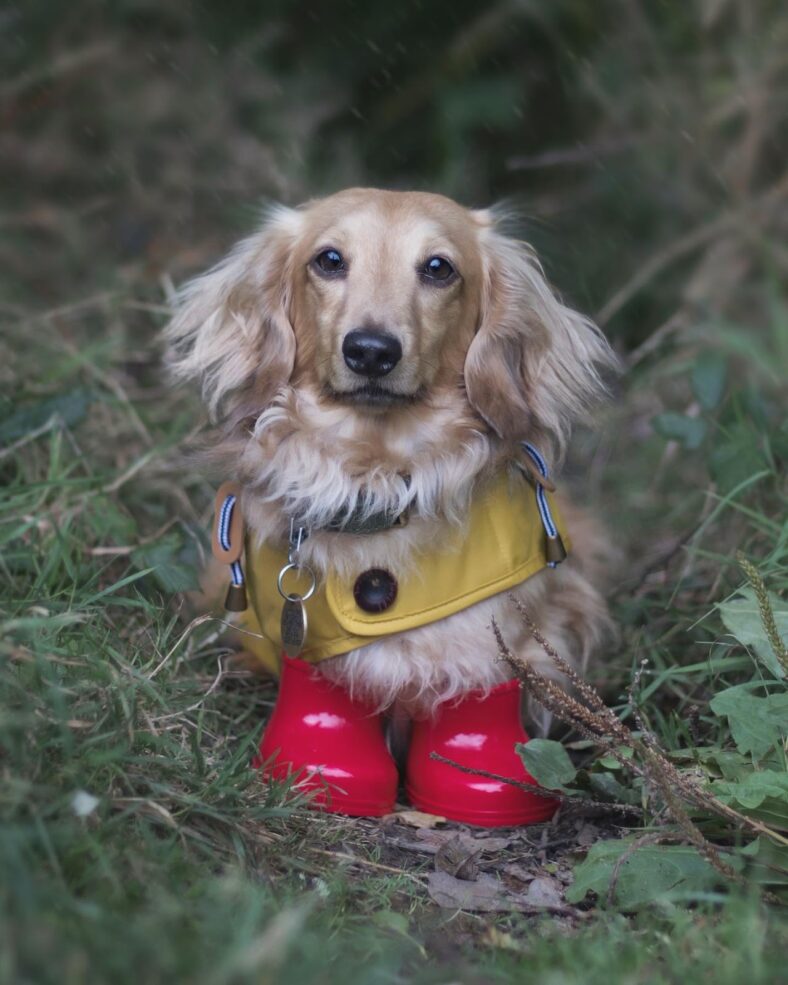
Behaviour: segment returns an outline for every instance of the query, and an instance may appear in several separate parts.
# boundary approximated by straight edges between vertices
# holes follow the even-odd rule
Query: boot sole
[[[444,817],[449,820],[481,827],[504,827],[545,823],[553,817],[559,806],[559,802],[551,798],[544,798],[544,803],[534,804],[533,807],[504,811],[497,810],[463,809],[451,804],[441,804],[426,797],[421,796],[412,787],[406,787],[408,798],[413,806],[422,811]]]

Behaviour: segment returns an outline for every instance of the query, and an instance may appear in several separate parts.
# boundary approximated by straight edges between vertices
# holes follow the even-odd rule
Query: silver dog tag
[[[280,631],[284,652],[291,658],[299,656],[303,650],[307,632],[307,616],[306,609],[301,598],[296,596],[285,600],[281,616]]]

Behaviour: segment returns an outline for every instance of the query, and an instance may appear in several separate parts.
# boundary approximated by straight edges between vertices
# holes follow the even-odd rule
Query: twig
[[[56,411],[43,425],[26,434],[16,442],[4,448],[0,449],[0,461],[48,432],[54,427],[63,421],[61,417]]]
[[[720,801],[691,778],[679,772],[660,749],[653,738],[644,741],[636,737],[603,702],[597,694],[594,709],[584,706],[556,683],[546,678],[525,661],[515,656],[507,646],[497,625],[494,621],[493,628],[501,657],[506,660],[535,697],[547,710],[594,740],[608,736],[621,745],[631,746],[640,763],[636,763],[612,753],[626,769],[638,772],[650,786],[658,790],[669,812],[687,839],[698,848],[714,868],[727,878],[740,881],[740,875],[720,858],[717,848],[707,840],[686,812],[682,801],[690,803],[702,810],[725,817],[753,833],[762,834],[778,844],[788,845],[788,839],[756,820],[740,814]],[[543,638],[535,637],[550,656],[555,652]],[[533,622],[526,612],[526,625],[531,628]],[[561,661],[561,669],[568,666],[566,661]],[[572,671],[572,682],[579,676]],[[586,685],[583,694],[591,687]]]
[[[752,218],[754,213],[763,212],[784,194],[788,183],[787,173],[775,185],[756,200],[735,211],[726,213],[712,221],[701,225],[669,244],[646,261],[629,280],[620,288],[613,295],[596,315],[596,321],[603,326],[628,303],[637,293],[666,267],[683,256],[717,237],[722,231],[735,225],[743,219]]]
[[[633,805],[616,804],[577,797],[558,791],[550,790],[485,770],[466,766],[433,751],[429,754],[431,759],[453,767],[462,772],[473,775],[477,775],[509,784],[525,791],[546,798],[559,800],[570,809],[584,807],[631,813],[643,814],[642,809]]]
[[[536,170],[550,167],[594,163],[598,162],[600,158],[620,153],[640,144],[646,139],[643,135],[632,134],[623,137],[598,141],[590,144],[579,144],[573,147],[558,148],[537,154],[509,158],[506,163],[508,170]]]
[[[314,852],[335,858],[341,858],[356,864],[400,875],[415,881],[418,885],[424,887],[423,879],[426,877],[391,866],[354,856],[348,853],[331,851],[326,849],[313,848],[309,849]]]
[[[216,676],[210,686],[201,699],[188,707],[175,712],[156,717],[152,720],[157,723],[174,718],[179,718],[201,707],[207,699],[216,689],[224,676],[224,667],[220,656],[217,662],[219,670]]]
[[[140,539],[137,544],[127,545],[108,545],[89,548],[85,548],[85,552],[92,556],[125,556],[134,552],[143,546],[156,541],[161,537],[173,526],[178,522],[178,517],[168,519],[158,530]]]
[[[110,493],[115,492],[144,468],[157,453],[157,449],[154,448],[147,451],[127,469],[113,480],[101,488],[101,492],[106,493]]]
[[[154,679],[187,637],[199,626],[214,619],[209,613],[195,618],[190,621],[169,651],[165,655],[160,662],[148,676],[149,681]]]
[[[114,41],[103,41],[57,56],[42,67],[33,69],[10,81],[0,88],[0,99],[9,100],[18,96],[26,90],[37,85],[104,59],[113,54],[117,47]]]
[[[430,753],[430,759],[453,767],[466,774],[476,775],[502,782],[547,799],[557,799],[563,801],[567,800],[567,795],[562,793],[548,790],[544,788],[482,769],[465,766],[434,751]]]
[[[550,657],[559,670],[568,678],[577,690],[579,694],[583,696],[590,706],[602,711],[608,711],[607,707],[601,697],[575,670],[567,661],[563,659],[541,633],[520,599],[511,592],[509,597],[526,624],[534,639]]]
[[[666,267],[683,256],[717,237],[720,232],[732,225],[738,217],[738,213],[726,214],[699,226],[690,232],[672,242],[649,258],[623,286],[619,288],[598,312],[595,319],[600,325],[606,325],[634,296]]]

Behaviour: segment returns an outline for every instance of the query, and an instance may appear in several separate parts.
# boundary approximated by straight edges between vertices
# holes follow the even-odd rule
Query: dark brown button
[[[354,598],[359,608],[368,613],[381,613],[390,607],[395,601],[397,594],[397,582],[393,575],[383,569],[369,569],[358,576],[353,589]]]

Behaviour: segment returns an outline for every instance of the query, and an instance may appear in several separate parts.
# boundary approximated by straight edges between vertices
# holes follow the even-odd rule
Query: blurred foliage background
[[[209,3],[81,0],[67,7],[31,0],[3,7],[0,170],[4,310],[12,317],[80,303],[79,328],[138,379],[158,356],[149,344],[162,321],[153,305],[164,305],[173,285],[216,260],[237,237],[251,228],[264,201],[294,203],[353,184],[432,189],[478,206],[507,199],[522,217],[522,234],[536,246],[554,283],[573,305],[595,316],[622,353],[628,370],[625,415],[598,434],[581,462],[584,498],[597,503],[629,534],[663,537],[665,517],[687,489],[713,484],[724,492],[773,461],[787,443],[776,399],[788,360],[783,293],[788,225],[788,14],[772,0],[696,0],[682,4],[633,0],[469,3],[241,2]],[[622,519],[617,502],[624,487],[614,470],[630,461],[611,449],[640,447],[655,428],[671,445],[650,445],[640,474],[671,473],[662,497],[640,496],[637,476],[629,475],[628,496],[642,508]],[[692,388],[694,371],[711,379],[709,407]],[[767,447],[763,437],[766,419],[777,423]]]
[[[561,0],[542,5],[528,0],[381,3],[243,2],[208,3],[82,0],[66,7],[41,0],[2,8],[3,109],[2,186],[20,240],[8,256],[21,283],[46,303],[74,294],[80,280],[96,281],[96,264],[139,264],[177,276],[215,254],[227,238],[250,223],[243,215],[264,197],[292,203],[352,184],[435,189],[475,206],[511,198],[527,217],[527,231],[562,289],[582,308],[596,313],[627,346],[639,343],[664,318],[702,319],[736,306],[752,314],[752,296],[740,289],[743,279],[784,268],[786,112],[788,20],[779,1],[697,0],[689,3]],[[62,282],[27,256],[55,249],[72,254]]]
[[[195,584],[213,492],[205,478],[177,461],[204,421],[196,398],[173,391],[161,373],[158,340],[173,287],[219,258],[253,224],[264,201],[294,203],[353,184],[437,190],[476,207],[507,199],[564,297],[599,321],[622,356],[626,373],[612,408],[576,440],[567,473],[575,495],[605,515],[624,560],[611,598],[622,644],[598,669],[615,709],[631,725],[635,699],[621,689],[638,667],[640,717],[672,759],[772,828],[783,855],[758,880],[783,889],[788,882],[785,675],[777,655],[788,634],[787,420],[788,336],[788,9],[778,0],[538,0],[360,2],[129,0],[29,0],[0,4],[0,968],[0,981],[299,981],[434,981],[430,959],[453,969],[464,947],[492,962],[473,981],[543,969],[563,982],[687,980],[776,981],[783,971],[785,928],[748,895],[720,914],[708,881],[680,886],[693,912],[667,905],[635,926],[611,914],[575,938],[557,922],[537,930],[513,917],[438,925],[418,880],[360,828],[322,822],[271,793],[263,801],[245,764],[274,690],[230,669],[218,630],[205,625],[186,638],[174,594]],[[664,804],[646,786],[613,784],[608,766],[587,759],[587,774],[648,810],[643,824],[665,825]],[[769,637],[737,564],[737,549],[757,564],[777,618]],[[743,866],[761,850],[735,827],[703,819],[704,831]],[[598,841],[611,858],[588,877],[602,897],[622,848]],[[649,888],[654,873],[640,860],[635,882]],[[743,736],[757,720],[759,758]]]

